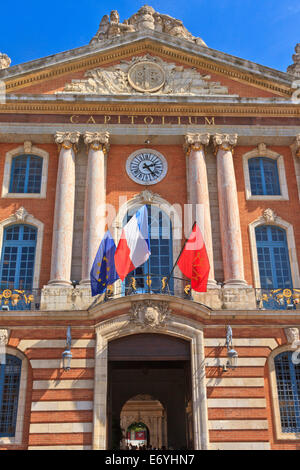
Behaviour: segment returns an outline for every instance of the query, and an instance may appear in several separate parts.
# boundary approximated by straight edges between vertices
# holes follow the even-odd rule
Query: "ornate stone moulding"
[[[277,216],[275,212],[271,208],[267,208],[263,213],[262,218],[263,219],[265,223],[275,223],[277,218]]]
[[[228,88],[220,85],[220,83],[210,81],[210,75],[203,75],[194,68],[185,68],[174,63],[164,62],[161,58],[147,55],[134,57],[130,60],[121,60],[120,63],[109,67],[102,67],[87,71],[83,80],[73,80],[65,85],[63,93],[97,94],[112,95],[152,94],[167,95],[224,95],[228,96]]]
[[[99,28],[95,36],[92,38],[91,43],[96,43],[108,39],[129,34],[134,32],[155,31],[166,34],[193,42],[199,45],[206,46],[205,42],[200,38],[194,37],[183,25],[182,21],[157,12],[150,6],[144,5],[133,15],[122,23],[119,14],[115,9],[111,11],[110,15],[104,15],[100,23]]]
[[[9,336],[10,331],[7,329],[0,329],[0,348],[6,346],[8,344]]]
[[[9,67],[11,63],[11,60],[8,55],[0,52],[0,70],[1,70],[5,69]]]
[[[297,43],[295,47],[295,54],[292,56],[294,63],[287,68],[287,72],[291,74],[296,78],[300,78],[300,43]]]
[[[171,310],[169,308],[168,302],[163,302],[148,300],[144,300],[146,301],[133,302],[129,311],[130,324],[142,328],[161,328],[165,327],[167,322],[169,319],[171,314]]]
[[[27,218],[29,215],[28,211],[22,206],[20,208],[16,210],[16,211],[13,215],[13,216],[17,222],[25,222]]]
[[[300,343],[299,338],[299,328],[295,327],[290,327],[292,328],[287,328],[286,327],[285,332],[287,339],[288,344]]]

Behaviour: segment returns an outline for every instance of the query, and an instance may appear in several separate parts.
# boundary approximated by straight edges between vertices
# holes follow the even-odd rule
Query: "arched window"
[[[276,226],[266,225],[262,225],[255,228],[258,261],[260,277],[261,288],[265,289],[286,288],[292,288],[292,281],[288,249],[285,230]]]
[[[285,351],[276,356],[274,360],[277,384],[278,397],[282,432],[289,433],[296,432],[300,432],[300,364],[294,364],[292,360],[292,351]]]
[[[248,160],[251,191],[251,195],[281,195],[280,188],[279,177],[278,173],[277,160],[269,158],[263,157],[257,157],[255,158],[251,158]]]
[[[22,360],[16,357],[8,354],[5,357],[5,364],[0,364],[0,437],[11,437],[15,435],[17,417],[19,394]]]
[[[43,158],[38,156],[32,155],[21,155],[12,159],[10,182],[9,193],[40,193],[41,189]]]
[[[148,220],[150,236],[150,245],[151,255],[148,261],[136,269],[128,275],[125,282],[126,287],[130,286],[132,277],[135,278],[137,290],[141,292],[154,291],[160,292],[162,285],[162,279],[168,276],[173,266],[172,229],[171,220],[165,212],[153,205],[147,205],[148,213]],[[123,222],[124,226],[138,209],[135,208],[127,213]],[[172,278],[169,283],[170,290],[174,289]]]
[[[11,289],[32,289],[34,273],[35,252],[36,250],[37,230],[35,227],[28,225],[22,225],[21,224],[9,226],[4,230],[2,251],[0,267],[0,281],[2,289],[8,288]]]

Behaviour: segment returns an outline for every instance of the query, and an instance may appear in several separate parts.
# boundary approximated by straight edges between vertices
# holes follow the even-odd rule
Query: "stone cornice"
[[[5,80],[7,92],[14,91],[68,74],[98,67],[133,56],[147,53],[156,54],[164,59],[173,60],[184,65],[200,68],[205,71],[225,76],[233,80],[275,93],[282,96],[291,96],[292,92],[290,75],[213,50],[203,46],[193,45],[188,41],[172,39],[167,41],[164,34],[153,32],[150,37],[146,34],[132,34],[132,41],[109,41],[100,49],[91,45],[80,48],[20,65],[0,72],[0,79]]]
[[[100,107],[98,102],[83,102],[75,101],[70,103],[55,101],[57,102],[49,101],[9,101],[5,104],[0,105],[0,113],[49,114],[87,114],[91,115],[106,114],[124,114],[129,113],[139,115],[154,115],[158,116],[167,115],[179,115],[183,113],[191,116],[195,115],[202,116],[247,116],[262,117],[266,116],[275,117],[300,117],[300,109],[299,105],[291,104],[264,104],[260,103],[256,104],[204,103],[183,104],[179,103],[138,103],[102,102]]]

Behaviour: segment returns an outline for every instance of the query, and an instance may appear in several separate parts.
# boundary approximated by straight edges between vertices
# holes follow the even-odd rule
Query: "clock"
[[[161,181],[166,175],[168,167],[167,162],[164,156],[155,150],[149,149],[143,149],[136,151],[129,156],[126,163],[126,170],[128,175],[131,179],[137,183],[144,185],[152,185],[157,183]]]

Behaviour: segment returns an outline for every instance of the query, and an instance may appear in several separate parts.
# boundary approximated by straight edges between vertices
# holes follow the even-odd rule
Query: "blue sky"
[[[292,63],[292,56],[296,43],[300,41],[300,0],[167,0],[163,2],[158,0],[149,0],[149,4],[161,13],[165,13],[182,20],[187,29],[196,36],[202,37],[209,47],[283,71]],[[122,21],[137,11],[146,1],[113,0],[104,2],[97,0],[72,1],[68,0],[51,0],[51,2],[43,2],[39,0],[15,1],[13,2],[2,2],[0,17],[0,51],[6,53],[11,57],[13,65],[67,50],[87,44],[96,32],[102,16],[114,9],[118,10]]]

